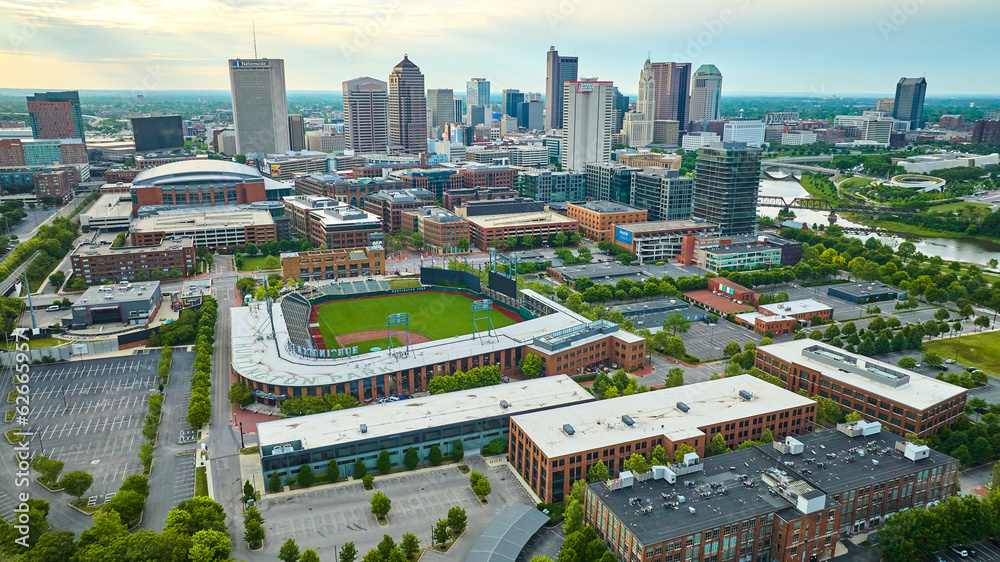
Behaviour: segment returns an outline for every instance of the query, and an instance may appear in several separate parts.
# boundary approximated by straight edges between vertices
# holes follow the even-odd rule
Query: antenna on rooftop
[[[255,31],[255,23],[252,19],[252,31],[253,41],[254,57],[256,60],[257,56],[256,38]]]

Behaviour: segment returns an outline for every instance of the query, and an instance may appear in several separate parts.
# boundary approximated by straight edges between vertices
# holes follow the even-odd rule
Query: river
[[[1000,244],[992,241],[973,238],[957,238],[923,237],[907,234],[892,235],[848,234],[863,241],[873,237],[884,243],[897,247],[902,242],[907,240],[913,243],[918,251],[928,256],[939,256],[948,261],[958,261],[977,264],[985,266],[990,259],[995,258],[1000,259]],[[777,196],[789,200],[796,197],[809,197],[808,193],[798,182],[764,179],[761,183],[760,195]],[[792,209],[796,216],[796,220],[811,225],[815,223],[829,225],[827,212],[799,209]],[[775,219],[780,209],[775,207],[758,207],[758,213]],[[836,224],[845,227],[866,227],[848,220],[838,215]]]

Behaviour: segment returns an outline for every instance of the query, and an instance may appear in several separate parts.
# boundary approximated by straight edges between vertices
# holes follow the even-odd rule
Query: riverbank
[[[886,230],[891,234],[939,238],[975,240],[994,243],[1000,243],[1000,238],[980,235],[969,235],[965,233],[937,230],[884,219],[874,220],[869,215],[845,214],[851,221],[867,226]]]

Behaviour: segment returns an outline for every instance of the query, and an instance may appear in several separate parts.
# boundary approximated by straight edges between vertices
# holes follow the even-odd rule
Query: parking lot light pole
[[[242,427],[242,423],[240,420],[239,425],[241,441],[241,448],[245,448],[244,437],[244,435]]]

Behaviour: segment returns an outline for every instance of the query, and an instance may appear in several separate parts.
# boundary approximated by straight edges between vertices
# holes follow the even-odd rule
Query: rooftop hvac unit
[[[677,402],[676,404],[676,408],[681,411],[685,413],[687,413],[690,409],[685,403],[681,402]]]
[[[365,424],[360,424],[360,430],[362,434],[366,434],[367,432],[367,425]]]
[[[749,401],[753,399],[753,394],[748,391],[744,390],[740,390],[739,392],[739,396],[745,401]]]
[[[623,415],[621,418],[624,423],[628,426],[633,426],[635,422],[634,421],[629,415]]]
[[[501,400],[500,403],[501,408],[504,409],[505,409],[509,408],[510,404],[505,400]]]
[[[568,435],[572,436],[575,432],[574,428],[569,424],[564,424],[562,427],[563,431]]]

